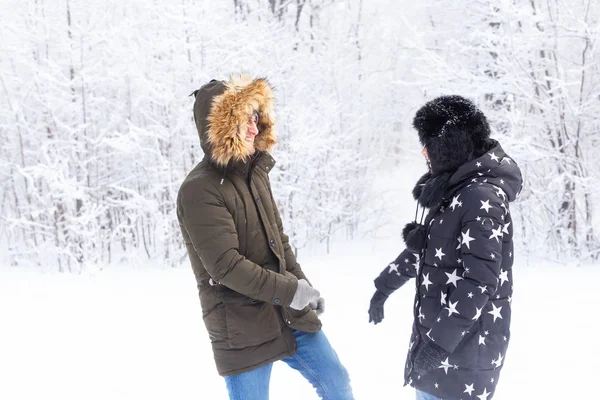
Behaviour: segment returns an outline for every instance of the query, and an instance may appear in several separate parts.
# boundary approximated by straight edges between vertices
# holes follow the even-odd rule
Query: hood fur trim
[[[249,157],[250,153],[245,143],[245,139],[248,129],[248,123],[254,111],[258,112],[259,120],[257,125],[259,133],[256,137],[254,145],[257,151],[269,151],[276,142],[276,136],[274,128],[274,112],[272,88],[265,78],[253,79],[245,75],[231,76],[229,81],[225,82],[226,88],[224,93],[214,98],[207,118],[208,122],[207,140],[210,145],[212,159],[218,166],[225,166],[231,162],[243,161]]]

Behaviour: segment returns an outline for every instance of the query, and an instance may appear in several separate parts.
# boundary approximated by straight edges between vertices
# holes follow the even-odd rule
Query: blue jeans
[[[417,390],[416,391],[416,399],[419,400],[442,400],[437,397],[433,395]]]
[[[322,330],[316,333],[307,333],[294,330],[293,332],[297,341],[298,349],[295,355],[281,360],[292,368],[298,371],[312,384],[320,398],[324,400],[353,400],[353,396],[348,373],[341,363]],[[226,376],[225,379],[230,400],[269,400],[269,385],[271,372],[273,364],[269,364],[257,369],[232,376]]]

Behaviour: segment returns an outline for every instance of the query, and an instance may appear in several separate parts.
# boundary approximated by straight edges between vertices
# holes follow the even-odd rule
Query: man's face
[[[247,133],[245,138],[245,142],[248,148],[250,154],[254,154],[255,150],[254,143],[255,138],[259,133],[257,126],[258,121],[259,117],[257,112],[254,112],[250,118],[248,122],[248,128]]]

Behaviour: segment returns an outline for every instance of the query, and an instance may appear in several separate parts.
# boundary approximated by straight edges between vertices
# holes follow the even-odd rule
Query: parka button
[[[290,320],[286,320],[286,323],[289,325],[291,325],[291,321]]]
[[[270,241],[270,243],[271,247],[275,247],[275,242],[272,238]]]
[[[281,302],[282,301],[278,298],[275,298],[273,302],[275,303],[273,304],[280,304]]]
[[[259,203],[260,202],[260,198],[258,195],[256,198],[256,202]]]

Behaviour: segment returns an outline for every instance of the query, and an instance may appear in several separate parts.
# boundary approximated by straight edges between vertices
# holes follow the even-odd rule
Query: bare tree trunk
[[[75,69],[72,57],[73,44],[72,21],[70,5],[69,0],[66,1],[67,23],[67,32],[69,40],[70,51],[70,64],[69,71],[72,99],[72,103],[77,103],[75,84]],[[67,245],[71,248],[75,255],[76,260],[80,263],[82,263],[84,257],[82,252],[81,243],[82,239],[78,234],[75,238],[67,232],[66,238],[67,242]],[[75,174],[77,182],[82,182],[81,166],[83,161],[79,149],[81,139],[77,133],[74,135],[74,140],[76,148]],[[83,202],[81,198],[77,198],[75,201],[75,214],[78,218],[81,214],[81,210],[83,206]],[[64,206],[60,208],[58,212],[65,213],[66,211]],[[77,128],[75,128],[75,132],[77,132]]]
[[[362,69],[361,64],[363,56],[362,55],[362,50],[360,40],[360,31],[362,20],[363,0],[359,0],[359,5],[358,18],[355,30],[355,42],[357,50],[357,61],[359,70],[358,79],[360,81],[362,81]]]

